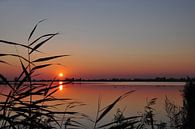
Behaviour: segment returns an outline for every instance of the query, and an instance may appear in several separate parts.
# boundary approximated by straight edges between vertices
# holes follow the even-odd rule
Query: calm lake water
[[[116,106],[100,123],[101,124],[112,121],[117,110],[119,108],[124,112],[124,116],[133,116],[138,114],[144,111],[144,107],[148,99],[157,98],[156,104],[153,106],[155,110],[156,116],[155,114],[155,119],[162,121],[168,121],[165,110],[165,97],[168,97],[170,101],[179,106],[182,106],[182,91],[185,84],[184,82],[97,82],[86,82],[84,83],[77,83],[69,84],[61,86],[61,90],[57,91],[55,95],[56,97],[65,98],[70,98],[76,101],[82,102],[86,104],[86,105],[73,108],[71,111],[75,111],[87,114],[92,120],[95,120],[97,111],[98,103],[98,98],[101,97],[101,109],[109,104],[110,104],[121,95],[127,92],[133,90],[137,90],[131,94],[126,98],[119,102]],[[79,120],[89,128],[94,124],[89,121],[85,120]],[[5,87],[1,85],[0,92],[6,91]],[[58,110],[64,110],[65,106],[60,106]]]

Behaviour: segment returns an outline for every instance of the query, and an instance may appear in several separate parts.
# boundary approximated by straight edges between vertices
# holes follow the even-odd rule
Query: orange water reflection
[[[119,102],[116,106],[112,111],[112,112],[108,114],[102,122],[105,123],[112,120],[114,115],[113,115],[117,110],[117,108],[125,109],[124,112],[125,116],[129,116],[136,115],[144,110],[144,106],[146,105],[146,100],[149,99],[154,98],[158,98],[156,104],[154,107],[156,111],[156,114],[155,119],[166,120],[165,105],[164,103],[166,95],[174,104],[178,105],[182,105],[182,93],[180,92],[183,88],[183,84],[181,85],[174,85],[168,84],[160,85],[154,84],[156,85],[140,84],[141,85],[135,84],[137,85],[130,83],[82,83],[64,84],[64,83],[60,81],[55,84],[59,85],[59,89],[54,95],[55,97],[62,98],[71,98],[73,101],[82,102],[86,104],[85,106],[79,106],[72,109],[70,110],[88,114],[91,118],[91,119],[95,120],[98,102],[98,98],[100,95],[101,101],[101,108],[102,108],[111,103],[118,97],[128,91],[135,90],[137,90],[135,92],[131,94],[126,98]],[[63,111],[65,107],[66,106],[62,105],[57,109]],[[2,89],[3,88],[0,88],[1,92],[7,91],[6,90],[6,88]],[[85,122],[90,126],[90,123]]]
[[[76,101],[80,101],[85,103],[86,105],[81,107],[81,106],[74,108],[78,111],[90,115],[93,120],[95,119],[97,108],[98,98],[100,95],[101,99],[101,108],[102,108],[111,103],[118,97],[128,91],[135,90],[137,90],[135,92],[131,94],[125,99],[118,103],[117,105],[110,114],[108,114],[107,118],[105,118],[104,122],[109,121],[113,118],[113,114],[117,111],[117,108],[125,109],[124,113],[126,114],[124,115],[135,115],[143,111],[146,104],[147,99],[158,98],[156,104],[154,107],[157,113],[155,117],[158,119],[166,120],[165,105],[165,97],[167,96],[174,104],[182,106],[182,98],[180,90],[182,90],[184,86],[172,85],[159,85],[161,86],[153,85],[131,85],[129,84],[109,85],[102,83],[86,83],[82,84],[78,83],[75,84],[67,84],[66,86],[66,90],[63,90],[55,94],[57,98],[58,97],[62,97],[74,99]]]

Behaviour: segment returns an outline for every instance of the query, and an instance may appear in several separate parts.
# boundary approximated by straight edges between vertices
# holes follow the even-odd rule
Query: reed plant
[[[0,93],[0,97],[5,99],[0,102],[0,128],[3,129],[45,129],[56,128],[60,129],[70,127],[76,127],[83,128],[79,122],[75,122],[73,118],[80,117],[86,117],[78,112],[74,112],[67,110],[76,106],[80,106],[84,104],[82,104],[73,100],[69,98],[57,98],[53,96],[58,90],[58,84],[54,83],[56,77],[53,78],[51,82],[47,84],[43,83],[34,82],[32,81],[38,71],[45,68],[53,65],[52,63],[48,63],[52,60],[65,57],[70,55],[58,55],[50,56],[44,57],[46,56],[36,58],[32,58],[32,55],[38,53],[43,53],[39,49],[50,40],[60,33],[51,33],[45,34],[33,40],[33,37],[37,29],[39,24],[45,20],[40,20],[34,27],[28,37],[26,44],[18,43],[4,40],[0,40],[0,43],[5,45],[14,46],[17,48],[20,47],[27,53],[26,57],[17,53],[0,53],[0,57],[13,57],[20,61],[21,70],[20,74],[15,78],[15,83],[11,83],[4,75],[0,73],[0,78],[9,89],[9,93]],[[62,111],[56,109],[57,107],[63,105],[66,110]],[[0,63],[9,64],[7,61],[0,59]],[[63,119],[58,119],[60,115],[63,116]],[[68,82],[64,82],[63,84],[70,83]]]
[[[184,114],[185,114],[183,108],[184,107],[177,106],[173,103],[166,97],[165,100],[165,110],[167,114],[167,116],[169,119],[169,126],[173,129],[177,129],[182,127],[183,126],[183,122]]]
[[[127,118],[119,108],[114,116],[114,120],[111,122],[101,125],[97,126],[98,123],[113,109],[116,104],[129,95],[129,94],[134,92],[134,90],[132,91],[130,91],[120,96],[114,101],[110,104],[104,108],[100,109],[100,100],[99,100],[96,120],[94,125],[94,129],[155,129],[156,126],[157,128],[157,124],[155,124],[154,115],[155,115],[153,105],[155,105],[157,98],[152,98],[154,99],[147,100],[146,106],[144,107],[144,111],[140,114],[132,116],[127,116]]]

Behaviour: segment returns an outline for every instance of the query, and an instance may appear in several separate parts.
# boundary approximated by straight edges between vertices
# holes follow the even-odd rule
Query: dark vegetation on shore
[[[52,80],[46,80],[41,79],[41,80],[36,79],[30,80],[33,82],[53,82],[51,81],[57,82],[61,81],[68,82],[66,81],[73,82],[186,82],[189,80],[186,78],[171,78],[161,77],[157,77],[155,78],[146,78],[148,79],[140,78],[130,79],[120,78],[104,79],[90,79],[74,78],[67,78],[59,80],[60,79]],[[12,82],[16,83],[17,79],[16,77],[15,80],[6,80],[11,83]],[[4,84],[6,83],[2,80],[0,80],[0,84]],[[195,78],[191,78],[191,81],[195,82]],[[28,82],[28,80],[25,81]]]
[[[69,55],[61,55],[45,57],[40,57],[37,59],[32,59],[32,54],[39,52],[40,53],[38,49],[44,45],[48,41],[58,34],[58,33],[45,34],[33,40],[32,39],[37,28],[38,24],[44,21],[42,20],[35,25],[29,36],[27,41],[27,45],[22,44],[3,40],[0,40],[0,43],[11,46],[16,47],[21,47],[27,52],[28,56],[24,57],[16,53],[0,53],[0,57],[13,57],[17,58],[21,66],[22,70],[18,77],[13,81],[17,83],[10,83],[4,75],[0,74],[0,77],[4,84],[8,86],[10,90],[9,93],[0,93],[0,97],[4,98],[4,101],[0,102],[0,129],[50,129],[54,128],[61,129],[70,129],[74,128],[76,129],[87,128],[84,124],[79,122],[79,119],[85,119],[93,123],[93,129],[194,129],[195,125],[195,98],[195,85],[192,79],[189,78],[185,81],[187,82],[183,92],[183,100],[184,105],[181,107],[174,105],[167,97],[165,100],[165,110],[170,121],[169,123],[163,122],[155,119],[155,109],[153,108],[158,98],[154,98],[146,102],[146,106],[144,107],[144,111],[136,116],[127,116],[119,109],[113,117],[115,119],[109,123],[102,125],[101,122],[114,107],[123,99],[124,99],[132,93],[137,91],[129,91],[120,96],[114,101],[102,108],[101,102],[101,98],[98,99],[96,120],[93,120],[86,115],[77,111],[73,111],[75,107],[84,106],[85,104],[76,101],[69,98],[57,98],[53,96],[58,90],[59,85],[55,85],[56,78],[54,78],[47,84],[39,83],[33,80],[34,76],[37,76],[36,71],[53,65],[48,61],[58,58],[64,57]],[[57,107],[61,105],[65,106],[63,111],[58,110]],[[0,59],[0,63],[8,64],[10,63],[2,59]],[[63,83],[65,84],[69,83],[74,80],[68,80]]]

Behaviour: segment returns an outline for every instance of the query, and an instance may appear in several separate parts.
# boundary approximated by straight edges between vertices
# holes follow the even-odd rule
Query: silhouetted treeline
[[[87,81],[91,82],[89,81],[94,81],[99,82],[97,81],[106,82],[138,82],[136,81],[141,82],[185,82],[188,80],[185,78],[172,78],[160,77],[156,77],[154,78],[113,78],[109,79],[105,78],[97,79],[90,79],[74,78],[67,78],[64,80],[69,81]],[[190,79],[193,81],[195,81],[195,78]]]
[[[79,82],[185,82],[189,80],[186,78],[176,78],[170,77],[172,78],[160,77],[156,77],[154,78],[113,78],[109,79],[105,78],[97,79],[91,79],[75,78],[67,78],[59,80],[58,79],[54,81],[57,81],[55,82],[60,81],[64,81]],[[38,82],[49,82],[53,80],[39,79],[41,80],[33,80],[31,81]],[[15,80],[11,80],[8,82],[16,82]],[[4,82],[0,80],[0,84],[3,84]],[[195,81],[195,78],[192,78],[191,81]]]

